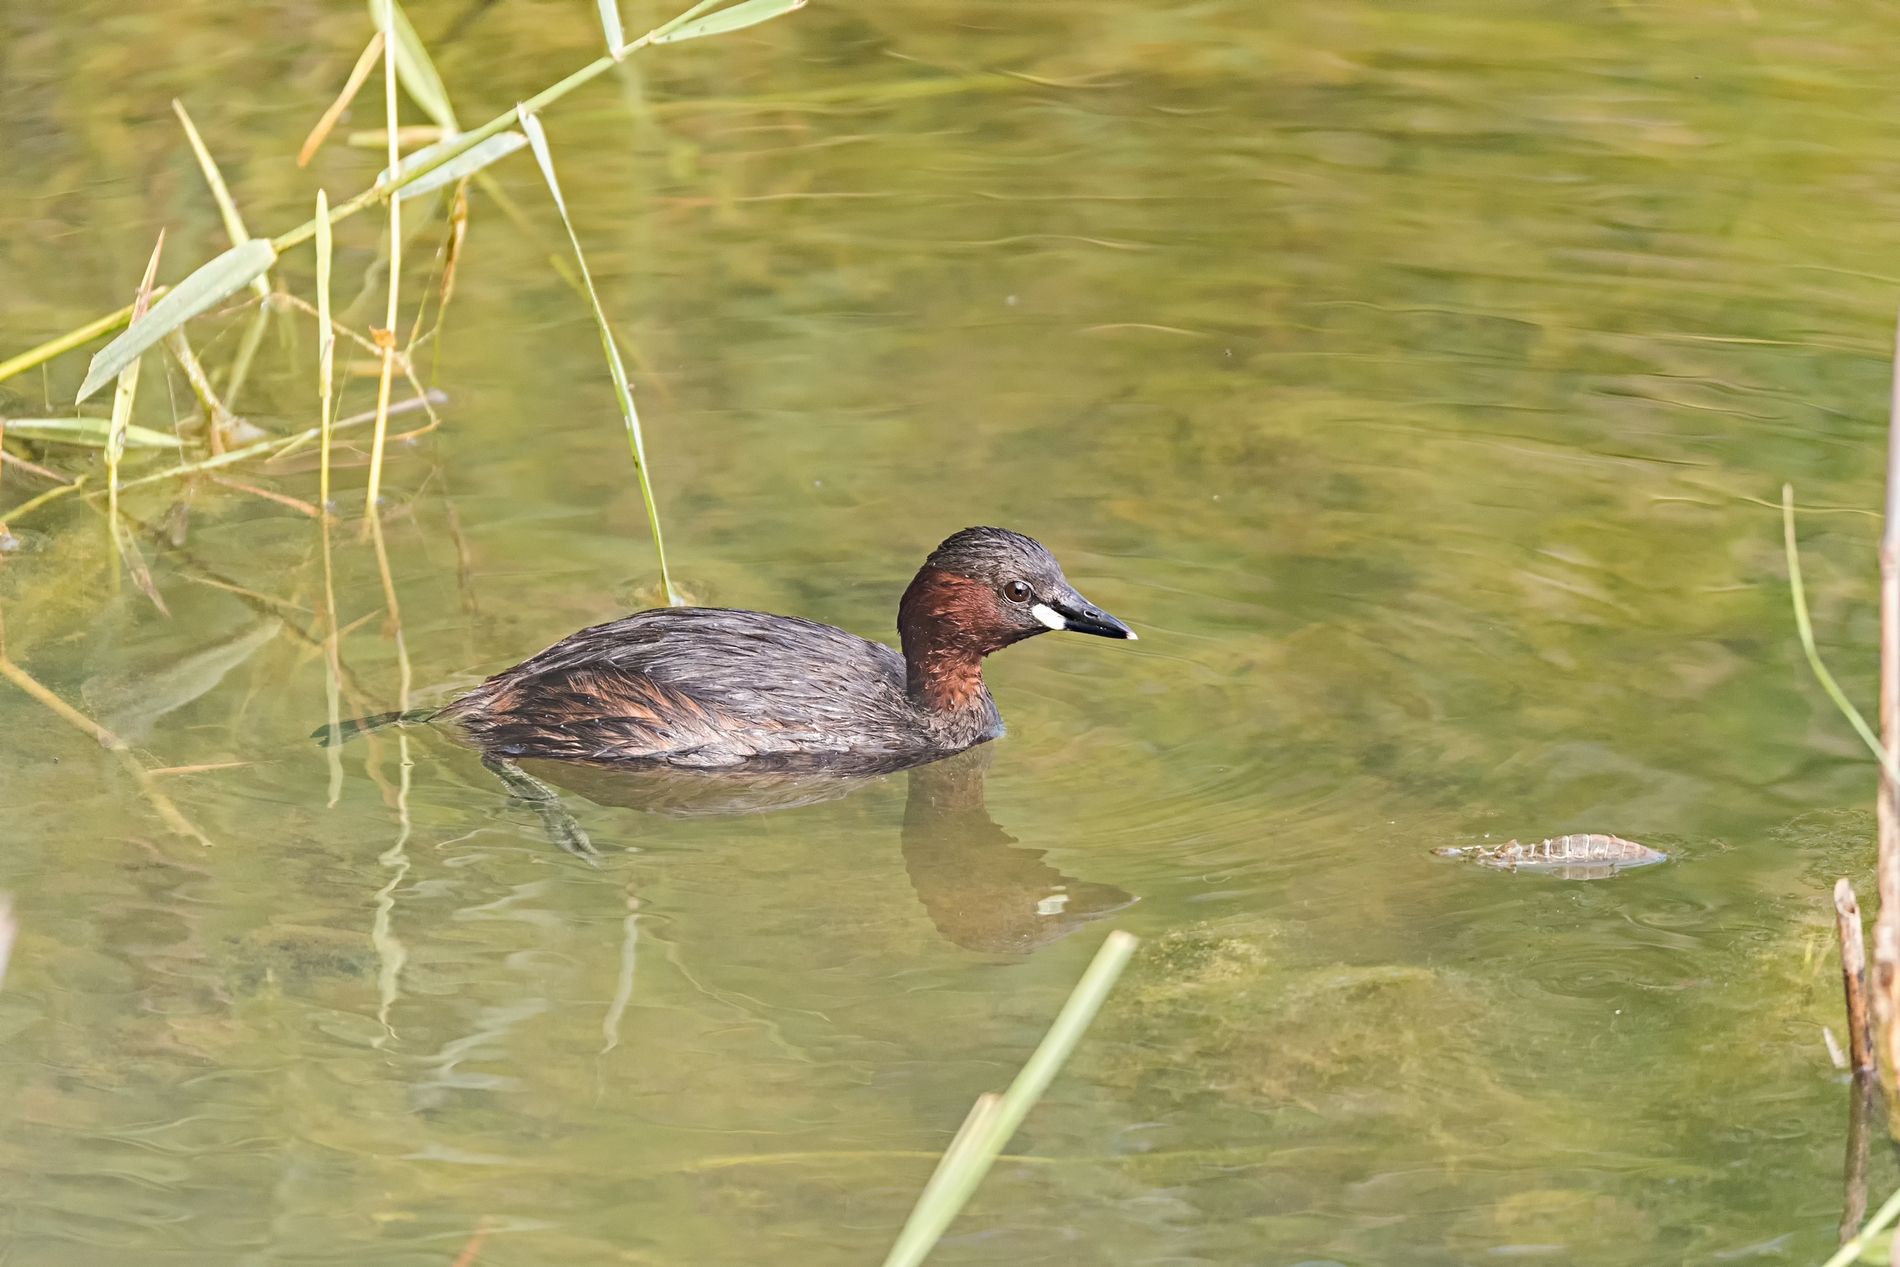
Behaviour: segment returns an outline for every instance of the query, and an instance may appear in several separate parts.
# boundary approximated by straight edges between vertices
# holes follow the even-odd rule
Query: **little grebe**
[[[434,717],[455,722],[486,752],[504,758],[553,758],[597,763],[648,762],[701,770],[746,764],[856,764],[900,768],[960,751],[1001,734],[1001,717],[982,679],[981,660],[993,651],[1053,629],[1134,640],[1136,633],[1077,594],[1046,547],[1026,536],[994,527],[971,527],[952,535],[930,555],[901,599],[897,622],[904,654],[825,624],[753,611],[706,608],[655,608],[575,633],[449,704]]]

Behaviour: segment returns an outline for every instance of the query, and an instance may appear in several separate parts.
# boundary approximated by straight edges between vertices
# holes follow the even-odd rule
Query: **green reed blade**
[[[266,272],[278,256],[268,239],[252,238],[214,258],[175,286],[138,321],[93,357],[76,399],[81,402],[117,376],[130,363],[169,333]]]
[[[720,2],[720,0],[698,0],[692,7],[656,28],[645,37],[645,42],[652,43]]]
[[[327,516],[330,500],[331,423],[335,337],[331,314],[331,276],[333,245],[326,192],[320,188],[316,195],[315,218],[318,227],[315,244],[318,317],[319,376],[318,380],[321,439],[319,507]]]
[[[103,447],[108,469],[109,486],[115,508],[118,485],[118,468],[126,448],[129,420],[136,396],[142,360],[135,359],[121,371],[117,381],[111,417],[107,425],[107,433]]]
[[[1793,516],[1793,491],[1791,485],[1783,485],[1784,541],[1797,628],[1809,664],[1823,688],[1891,777],[1900,783],[1900,770],[1860,712],[1849,700],[1821,659],[1814,638],[1802,580]]]
[[[4,380],[41,364],[127,323],[133,313],[133,304],[123,308],[55,338],[0,363],[0,380]],[[156,299],[167,291],[167,286],[154,287],[153,295]]]
[[[659,44],[728,33],[749,27],[804,7],[808,0],[743,0],[743,2],[700,19],[675,26],[671,24],[649,38],[651,43]]]
[[[610,372],[629,435],[630,447],[659,562],[662,592],[669,607],[686,605],[673,586],[664,553],[660,521],[652,490],[639,421],[626,371],[564,200],[544,132],[537,117],[524,106],[518,108],[520,120],[568,234],[597,323]]]
[[[619,64],[613,55],[599,58],[531,97],[516,110],[507,112],[472,130],[461,133],[443,148],[428,165],[411,169],[406,165],[394,184],[398,188],[423,177],[435,168],[513,125],[521,108],[534,114]],[[392,187],[379,183],[338,205],[331,213],[331,223],[353,215],[388,195]],[[673,30],[687,19],[701,12],[716,0],[703,0],[686,13],[619,50],[621,57],[655,41],[656,34]],[[279,253],[312,238],[315,230],[314,222],[307,222],[272,239]],[[380,0],[369,0],[373,7]]]
[[[217,164],[181,101],[175,97],[172,101],[173,110],[182,125],[219,210],[232,245],[237,246],[251,238]],[[269,294],[269,283],[260,275],[250,283],[260,298]]]
[[[69,418],[42,418],[6,419],[4,425],[9,436],[102,449],[106,447],[112,424],[107,419],[87,417]],[[178,437],[127,423],[122,438],[125,448],[179,448],[183,443]]]
[[[598,6],[609,55],[617,57],[622,55],[621,51],[626,43],[617,0],[598,0]]]
[[[980,1099],[920,1196],[883,1267],[918,1267],[948,1228],[1076,1045],[1138,944],[1136,936],[1119,930],[1111,932],[1041,1043],[1000,1101],[989,1107]]]
[[[393,29],[396,70],[402,87],[433,121],[451,133],[461,131],[442,80],[418,35],[400,5],[389,0],[390,20]],[[368,0],[369,12],[378,30],[384,29],[383,0]]]
[[[400,196],[388,200],[388,280],[385,328],[376,338],[382,352],[375,425],[365,496],[364,536],[375,535],[380,561],[383,544],[380,533],[379,491],[385,456],[388,411],[394,366],[395,334],[398,323],[403,240]],[[400,41],[393,38],[386,43],[384,63],[387,160],[389,168],[399,167],[399,103],[396,90],[401,68]],[[380,2],[385,29],[396,26],[401,13],[395,0],[371,0],[372,6]],[[395,599],[384,568],[391,620],[400,626]]]
[[[503,131],[463,150],[455,157],[432,167],[426,174],[402,185],[397,196],[404,201],[433,192],[485,168],[528,144],[527,138],[518,131]],[[433,162],[439,149],[454,143],[452,138],[417,151],[403,160],[398,169],[398,177],[411,168]],[[387,169],[378,178],[379,182],[389,177]]]
[[[268,241],[273,255],[231,283],[228,289],[203,300],[170,325],[154,330],[151,338],[131,351],[109,344],[116,359],[137,354],[175,327],[267,270],[277,254],[311,239],[316,231],[315,221],[306,222]],[[406,163],[395,181],[396,189],[417,181],[476,146],[514,125],[518,112],[511,110],[468,132],[460,133],[426,164],[410,168]],[[111,329],[126,318],[115,314],[99,319],[30,352],[0,364],[0,379],[20,372]],[[535,113],[618,64],[613,56],[602,56],[522,103],[527,112]],[[377,203],[391,192],[391,187],[378,182],[330,211],[331,225]],[[656,40],[657,34],[674,32],[685,21],[710,6],[702,2],[659,29],[621,48],[622,56]],[[81,400],[117,373],[124,363],[121,359],[96,377],[90,373]],[[204,274],[226,260],[221,256],[199,272]],[[400,29],[406,23],[398,10],[395,25]],[[370,0],[373,13],[380,0]]]

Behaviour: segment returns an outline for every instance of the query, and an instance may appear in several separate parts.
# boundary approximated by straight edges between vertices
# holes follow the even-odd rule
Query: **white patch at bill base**
[[[1041,623],[1051,630],[1061,630],[1067,627],[1067,623],[1064,617],[1045,604],[1037,603],[1031,609],[1031,614]]]

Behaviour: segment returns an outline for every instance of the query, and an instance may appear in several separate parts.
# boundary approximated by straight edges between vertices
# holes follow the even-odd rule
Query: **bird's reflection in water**
[[[900,844],[912,885],[938,931],[954,944],[977,952],[1023,954],[1055,941],[1138,900],[1119,888],[1069,877],[1043,861],[1044,850],[1023,848],[988,816],[983,785],[994,750],[987,743],[947,759],[911,768]],[[762,813],[839,799],[869,784],[870,777],[809,770],[686,773],[662,768],[595,767],[550,761],[488,764],[521,799],[536,802],[533,786],[552,784],[600,806],[614,806],[675,817]],[[575,835],[583,845],[587,839],[566,811],[543,800],[535,806],[555,843],[576,853]]]
[[[985,806],[984,783],[992,752],[987,744],[949,759],[912,769],[902,834],[903,855],[914,889],[939,932],[951,942],[971,950],[992,953],[1025,953],[1057,940],[1138,900],[1118,887],[1068,877],[1043,861],[1043,850],[1023,848],[991,819]]]

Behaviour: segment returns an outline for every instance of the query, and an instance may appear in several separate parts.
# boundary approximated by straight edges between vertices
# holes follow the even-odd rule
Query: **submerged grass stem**
[[[211,847],[213,842],[177,809],[176,805],[157,787],[151,775],[141,764],[120,737],[74,708],[11,661],[0,641],[0,675],[69,724],[92,737],[103,747],[112,752],[138,783],[142,793],[162,820],[177,834],[196,839],[202,846]]]

